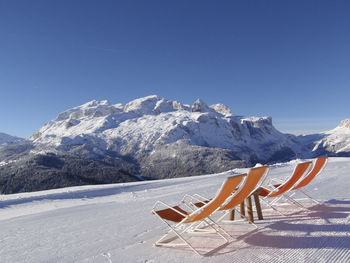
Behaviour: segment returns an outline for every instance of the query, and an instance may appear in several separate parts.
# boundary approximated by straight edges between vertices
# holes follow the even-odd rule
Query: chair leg
[[[245,219],[245,220],[249,222],[247,223],[249,223],[255,227],[258,228],[258,226],[253,222],[248,219],[250,218],[247,218],[244,214],[240,214],[242,213],[237,209],[236,210],[241,216],[241,218]]]
[[[304,210],[309,210],[299,202],[287,195],[284,195],[285,198],[293,204]]]
[[[212,222],[212,224],[208,224],[208,226],[209,226],[215,230],[217,234],[221,236],[226,242],[229,242],[229,240],[224,237],[218,230],[213,227],[214,224],[219,229],[228,236],[230,236],[229,233],[228,233],[220,226],[216,223],[210,218],[209,217],[205,220],[204,221],[208,220]]]
[[[242,214],[240,209],[236,208],[235,207],[232,211],[228,211],[224,213],[224,215],[220,217],[220,218],[216,220],[217,224],[222,221],[224,221],[226,223],[233,223],[236,221],[231,220],[231,218],[228,220],[223,220],[225,216],[229,213],[230,213],[230,215],[236,211],[239,215],[240,213],[241,218],[257,228],[259,227],[254,223],[250,221],[249,220],[244,214]],[[241,221],[239,220],[235,222]]]
[[[263,220],[263,216],[260,202],[259,195],[257,194],[252,195],[254,196],[255,204],[258,217],[259,220]]]
[[[263,199],[261,199],[261,200],[275,211],[281,215],[283,216],[287,216],[287,215],[283,213],[276,208],[271,204],[265,200]]]
[[[300,189],[297,189],[306,196],[313,201],[318,204],[322,204],[320,202],[313,198],[304,191]]]
[[[242,219],[245,215],[245,201],[243,201],[240,205],[240,211],[241,217]]]
[[[218,229],[219,229],[225,234],[230,237],[232,236],[223,228],[218,224],[227,213],[227,212],[215,222],[214,220],[209,217],[208,217],[205,219],[200,223],[198,225],[194,230],[200,232],[208,232],[208,231],[198,227],[204,223],[206,223],[206,226],[208,226],[212,228],[218,234],[228,242],[228,240],[220,234],[218,230],[213,227],[214,224]],[[209,221],[211,222],[206,222]]]
[[[157,241],[156,241],[154,245],[156,246],[173,247],[187,245],[198,255],[201,256],[205,256],[196,249],[179,233],[169,224],[166,221],[166,224],[172,229],[160,239]],[[163,243],[160,241],[162,240],[171,233],[172,231],[177,237],[181,239],[184,243],[171,244]]]
[[[229,219],[230,221],[234,221],[235,217],[235,209],[233,209],[230,211],[230,215]]]
[[[253,211],[252,206],[252,201],[251,196],[248,196],[246,200],[247,202],[247,213],[249,222],[254,223]]]
[[[197,255],[201,256],[205,256],[205,254],[201,253],[190,244],[188,240],[187,240],[181,235],[183,234],[189,230],[193,225],[197,223],[201,224],[203,222],[195,222],[191,224],[183,230],[180,232],[175,228],[183,224],[182,223],[182,222],[179,223],[174,226],[173,226],[166,221],[162,218],[158,216],[170,229],[169,231],[153,244],[156,246],[171,247],[173,247],[186,245],[189,246]],[[167,243],[161,242],[168,236],[173,232],[180,240],[181,240],[185,243]],[[213,228],[214,232],[209,232],[211,233],[215,233],[225,240],[225,244],[229,242],[229,240],[222,235],[218,230],[214,228],[212,224],[207,223],[209,222],[204,222],[206,223],[212,228]],[[221,228],[226,235],[230,236],[226,231]],[[215,222],[213,222],[216,226]],[[206,252],[209,253],[210,251]]]

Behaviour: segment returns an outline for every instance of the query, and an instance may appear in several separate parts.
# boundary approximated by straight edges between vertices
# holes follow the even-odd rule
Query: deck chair
[[[245,199],[263,184],[264,181],[269,170],[269,166],[261,166],[263,167],[251,168],[244,181],[241,185],[240,188],[236,189],[235,194],[232,198],[230,198],[228,202],[219,209],[219,211],[223,211],[225,212],[220,218],[216,220],[217,223],[221,221],[226,215],[234,209],[243,217],[249,221],[240,211],[236,209],[237,206],[244,202]],[[198,194],[194,194],[196,195],[191,196],[192,200],[191,202],[197,207],[200,207],[207,203],[211,199],[208,199]],[[253,222],[249,222],[252,224],[257,227]]]
[[[215,233],[225,240],[225,244],[228,243],[228,239],[221,234],[219,230],[223,230],[224,233],[228,235],[222,228],[217,228],[215,224],[210,223],[208,217],[214,212],[222,207],[229,196],[231,196],[236,188],[242,181],[244,174],[228,177],[224,182],[213,199],[200,208],[194,209],[190,206],[187,205],[185,209],[179,206],[186,203],[183,203],[176,206],[170,206],[160,200],[156,202],[151,211],[155,215],[171,229],[153,245],[158,246],[171,247],[187,245],[198,255],[205,256],[201,253],[189,243],[189,240],[185,238],[185,234],[191,234],[191,228],[195,227],[196,224],[200,224],[204,221],[212,228],[211,231],[202,229],[197,232],[210,233]],[[172,244],[163,240],[173,233],[184,242],[182,243]],[[157,209],[162,206],[166,209]],[[183,226],[188,223],[188,226]]]
[[[292,189],[295,184],[302,178],[304,174],[308,172],[312,164],[312,161],[300,163],[295,167],[294,171],[290,177],[284,182],[280,184],[272,184],[273,178],[269,184],[270,188],[260,187],[254,192],[263,198],[260,199],[274,210],[280,214],[286,216],[273,205],[276,203],[284,196],[289,202],[290,200],[293,204],[297,205],[294,200],[290,198],[285,194]],[[271,201],[267,201],[271,199],[270,198],[274,199]]]
[[[295,195],[296,192],[299,192],[303,194],[311,200],[318,204],[320,203],[320,202],[313,198],[302,189],[300,188],[303,188],[309,184],[323,169],[327,163],[328,157],[318,157],[311,171],[294,186],[289,193],[288,197],[291,198]],[[301,206],[306,208],[294,199],[293,200],[297,203],[301,205]]]

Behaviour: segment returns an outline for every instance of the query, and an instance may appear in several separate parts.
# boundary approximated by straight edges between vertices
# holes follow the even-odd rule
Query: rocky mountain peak
[[[223,104],[219,103],[217,104],[211,105],[210,108],[211,108],[217,112],[225,116],[232,116],[232,113],[229,107]]]
[[[192,106],[191,109],[192,112],[207,112],[209,111],[209,107],[205,102],[200,99],[197,99]]]
[[[350,119],[344,119],[346,120],[342,120],[338,127],[342,127],[350,129]]]
[[[152,114],[155,107],[157,103],[160,99],[157,95],[150,95],[152,96],[147,96],[142,98],[136,99],[126,104],[124,108],[124,112],[132,112],[143,115],[146,114]]]

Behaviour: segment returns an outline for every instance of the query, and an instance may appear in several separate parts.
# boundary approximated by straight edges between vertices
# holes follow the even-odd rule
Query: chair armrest
[[[182,200],[181,203],[182,203],[187,207],[194,211],[195,210],[199,208],[193,203],[195,202],[199,202],[205,205],[206,204],[205,201],[208,200],[201,196],[197,194],[192,195],[186,194]],[[189,198],[189,199],[187,202],[186,199]],[[203,199],[205,200],[200,200]]]
[[[201,201],[198,199],[202,199],[202,201],[207,201],[211,199],[202,196],[198,194],[194,194],[193,196],[197,197],[197,200]]]
[[[186,193],[180,202],[181,203],[189,203],[193,200],[194,196],[187,194]],[[187,200],[188,199],[190,200]]]
[[[269,181],[271,182],[275,182],[282,183],[286,181],[278,178],[273,178]]]
[[[202,203],[206,203],[204,202],[210,200],[211,199],[202,196],[198,194],[191,195],[187,194],[186,193],[181,201],[181,203],[192,203],[193,201],[197,201]],[[187,198],[191,200],[187,201],[186,200]]]
[[[269,183],[269,185],[275,187],[273,188],[278,188],[286,181],[281,179],[276,178],[272,178]]]

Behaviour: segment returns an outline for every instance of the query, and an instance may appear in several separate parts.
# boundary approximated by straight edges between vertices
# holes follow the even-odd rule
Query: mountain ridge
[[[23,140],[25,139],[19,137],[10,135],[5,133],[0,132],[0,145],[3,144],[7,144],[16,143]]]
[[[227,106],[220,104],[209,106],[200,100],[195,101],[192,106],[169,100],[152,95],[129,102],[124,106],[120,104],[112,105],[105,101],[92,101],[59,114],[56,119],[48,123],[29,138],[37,145],[44,144],[57,149],[57,147],[73,148],[73,146],[83,144],[85,140],[96,146],[102,155],[106,150],[112,149],[123,155],[134,154],[141,154],[145,151],[151,151],[158,146],[174,143],[180,140],[185,141],[190,145],[236,150],[240,158],[248,162],[255,162],[240,152],[248,147],[258,154],[258,159],[266,161],[265,155],[272,155],[275,149],[266,152],[267,144],[273,144],[279,149],[285,147],[295,147],[294,143],[289,143],[289,139],[273,127],[271,117],[245,117],[233,115]],[[260,152],[261,140],[264,140],[264,153]],[[132,142],[125,142],[126,139]]]
[[[305,136],[280,133],[273,125],[271,117],[249,117],[236,115],[226,106],[222,104],[208,105],[199,99],[190,105],[152,95],[137,99],[125,104],[111,104],[106,100],[100,101],[94,100],[60,113],[56,118],[46,124],[26,140],[10,145],[0,146],[0,193],[41,190],[76,185],[124,182],[144,179],[158,179],[188,176],[221,172],[240,167],[252,166],[258,163],[268,163],[286,161],[298,158],[310,158],[322,155],[345,156],[350,152],[350,136],[349,121],[345,120],[335,129],[323,133]]]

